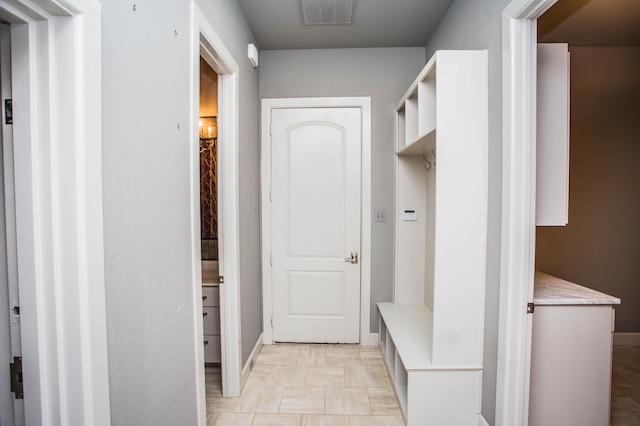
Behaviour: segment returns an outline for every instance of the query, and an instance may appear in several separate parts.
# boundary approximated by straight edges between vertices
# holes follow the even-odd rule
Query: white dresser
[[[205,363],[221,363],[221,357],[220,328],[219,286],[203,286],[202,292],[203,296],[203,319],[204,341],[204,353]]]
[[[221,363],[220,318],[220,295],[219,290],[217,261],[214,263],[210,261],[203,261],[202,275],[203,281],[202,293],[203,305],[204,355],[205,363]]]

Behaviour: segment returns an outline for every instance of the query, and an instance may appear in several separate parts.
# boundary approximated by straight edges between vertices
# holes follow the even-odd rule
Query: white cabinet
[[[619,299],[537,271],[535,280],[534,295],[535,310],[533,314],[530,385],[529,426],[597,426],[609,424],[612,357],[612,337],[614,321],[613,305],[621,303]]]
[[[221,357],[220,324],[220,311],[219,286],[203,286],[202,290],[203,306],[203,319],[204,341],[204,353],[205,363],[221,363]]]
[[[477,425],[480,400],[483,346],[487,204],[487,140],[487,51],[438,51],[430,60],[406,93],[396,110],[397,155],[396,160],[396,226],[394,303],[380,303],[380,346],[408,425],[439,424]]]
[[[536,226],[565,226],[568,222],[569,194],[569,145],[570,123],[570,67],[568,45],[564,43],[538,44],[537,55],[537,91],[536,184]]]

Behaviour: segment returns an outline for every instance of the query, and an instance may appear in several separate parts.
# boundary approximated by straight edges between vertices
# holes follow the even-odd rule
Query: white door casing
[[[500,283],[498,352],[496,390],[496,426],[526,425],[528,421],[529,387],[532,317],[526,311],[527,303],[533,302],[533,281],[535,269],[536,153],[536,86],[537,19],[558,0],[512,0],[502,13],[502,95],[503,99],[502,206],[501,267]]]
[[[262,99],[262,141],[261,148],[262,204],[261,220],[262,228],[262,272],[263,294],[263,321],[264,325],[263,344],[273,344],[271,323],[273,312],[273,304],[272,270],[271,266],[272,231],[271,227],[272,217],[270,196],[271,192],[271,178],[272,160],[270,138],[270,118],[273,110],[284,108],[358,108],[361,112],[361,167],[359,179],[361,183],[360,204],[360,250],[359,254],[360,280],[359,340],[361,345],[369,345],[375,337],[370,335],[370,283],[371,263],[370,259],[371,247],[371,103],[370,97],[329,98],[298,98]],[[343,257],[351,256],[350,250]]]
[[[6,191],[15,203],[15,245],[8,239],[9,262],[16,262],[20,299],[20,322],[24,391],[24,423],[29,424],[110,424],[104,277],[101,153],[101,3],[93,0],[73,0],[41,1],[19,0],[14,2],[0,2],[3,19],[11,23],[11,66],[13,101],[13,152],[5,151],[13,165],[13,181],[13,187]],[[21,422],[20,413],[16,413],[16,423]]]
[[[272,222],[273,340],[282,342],[337,343],[359,343],[360,267],[358,259],[360,251],[360,182],[361,112],[359,108],[303,108],[299,109],[276,109],[272,111],[271,120],[272,183],[271,196]]]
[[[196,353],[196,369],[198,401],[201,424],[206,423],[206,410],[204,372],[204,352],[202,310],[202,284],[200,232],[199,224],[200,220],[200,176],[198,122],[199,118],[199,78],[200,56],[204,59],[218,75],[218,103],[220,112],[218,117],[219,157],[218,177],[219,197],[225,201],[219,204],[219,244],[223,247],[224,257],[219,259],[220,273],[224,273],[225,281],[220,287],[221,355],[223,393],[225,397],[239,396],[241,391],[242,364],[240,321],[239,210],[238,188],[239,174],[238,166],[239,154],[239,66],[221,39],[197,5],[192,1],[191,77],[192,81],[191,140],[191,193],[192,271],[194,291],[194,338],[198,346]]]
[[[3,162],[5,226],[7,273],[7,293],[9,305],[10,341],[7,349],[10,351],[10,360],[22,356],[20,331],[19,298],[17,260],[16,227],[14,190],[15,186],[13,164],[13,137],[12,124],[7,124],[3,118],[2,123],[2,142]],[[0,30],[0,76],[2,80],[0,84],[1,92],[0,100],[11,99],[11,38],[9,25],[1,25]],[[13,407],[13,417],[8,418],[0,416],[0,424],[3,420],[19,426],[24,424],[24,399],[16,399],[13,393],[9,392]],[[9,406],[8,400],[4,405]],[[3,104],[2,108],[4,113],[5,108]],[[12,416],[8,412],[6,416]]]

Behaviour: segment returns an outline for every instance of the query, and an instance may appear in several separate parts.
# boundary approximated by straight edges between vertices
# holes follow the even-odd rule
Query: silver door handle
[[[358,262],[358,252],[351,252],[351,257],[344,258],[345,261],[348,261],[352,263],[353,264],[357,264]]]

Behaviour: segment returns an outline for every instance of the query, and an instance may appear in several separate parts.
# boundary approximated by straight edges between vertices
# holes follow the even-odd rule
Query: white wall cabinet
[[[564,43],[544,44],[540,43],[537,50],[537,89],[536,188],[536,226],[564,226],[568,224],[569,190],[570,102],[570,66],[568,44]]]
[[[477,425],[480,410],[484,324],[485,267],[486,256],[488,107],[487,94],[487,51],[438,51],[429,61],[396,108],[396,229],[394,302],[378,304],[380,315],[380,347],[408,425],[440,424]]]

